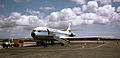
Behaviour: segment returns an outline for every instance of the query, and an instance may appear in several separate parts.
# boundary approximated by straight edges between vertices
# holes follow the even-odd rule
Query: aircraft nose
[[[32,37],[35,37],[35,33],[33,31],[31,34]]]

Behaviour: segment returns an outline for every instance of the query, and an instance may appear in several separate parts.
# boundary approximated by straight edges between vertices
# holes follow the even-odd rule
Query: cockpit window
[[[45,30],[34,30],[31,32],[45,32]]]
[[[39,29],[38,32],[41,32]]]
[[[35,30],[31,31],[33,32],[37,31]]]

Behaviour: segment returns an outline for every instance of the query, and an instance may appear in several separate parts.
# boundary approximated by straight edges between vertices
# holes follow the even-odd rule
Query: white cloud
[[[86,11],[87,10],[87,6],[86,5],[82,5],[82,11]]]
[[[102,5],[103,4],[111,4],[112,0],[94,0],[96,1],[100,1]]]
[[[26,12],[32,15],[36,15],[40,14],[40,11],[38,11],[27,9]]]
[[[87,10],[90,11],[95,11],[98,6],[97,2],[95,1],[89,1],[87,5]]]
[[[25,2],[30,2],[32,0],[12,0],[17,3],[27,1]]]
[[[36,16],[29,15],[31,16],[22,15],[20,19],[16,21],[16,24],[19,25],[25,25],[34,27],[41,26],[45,26],[45,22],[44,24],[43,20],[40,19]]]
[[[27,9],[26,12],[31,15],[38,16],[38,18],[42,19],[45,15],[45,13],[42,13],[42,12],[29,9]]]
[[[19,14],[21,13],[16,12],[12,12],[10,16],[7,18],[6,18],[2,17],[4,18],[0,17],[1,18],[0,21],[0,25],[1,29],[3,27],[9,27],[22,26],[26,26],[27,29],[27,26],[37,27],[38,26],[45,26],[45,23],[43,23],[43,20],[38,18],[37,16],[30,15],[28,16]]]
[[[101,7],[98,7],[98,5],[96,1],[90,1],[86,4],[88,5],[83,5],[82,9],[79,7],[69,8],[65,8],[60,11],[54,12],[53,12],[49,15],[43,18],[43,17],[41,18],[37,15],[43,16],[40,11],[38,11],[27,9],[26,12],[27,12],[31,15],[21,15],[21,13],[16,12],[12,12],[10,16],[6,18],[5,17],[1,17],[0,22],[0,27],[8,27],[23,26],[27,26],[23,28],[27,29],[28,27],[28,29],[39,26],[57,27],[64,26],[64,27],[68,25],[69,22],[70,24],[70,22],[74,25],[90,24],[106,24],[110,22],[118,22],[120,21],[119,17],[120,19],[120,15],[119,14],[115,12],[115,8],[110,5],[105,5]],[[39,9],[53,9],[50,7],[42,7]],[[88,13],[84,13],[83,11],[88,11]]]
[[[29,15],[21,15],[21,13],[16,12],[12,12],[10,16],[8,17],[0,16],[0,32],[3,31],[5,31],[3,32],[8,34],[9,33],[11,34],[5,36],[8,37],[12,37],[10,36],[16,37],[17,35],[17,38],[21,36],[22,33],[22,37],[25,36],[25,35],[27,31],[29,35],[30,33],[28,32],[30,32],[36,27],[41,26],[45,26],[46,23],[44,22],[45,21],[39,18],[37,17],[39,16]]]
[[[12,0],[15,2],[21,2],[23,0]]]
[[[2,16],[1,14],[0,19],[0,26],[1,28],[4,22],[5,16]]]
[[[93,24],[94,20],[87,19],[89,18],[89,16],[85,17],[87,16],[83,16],[87,14],[83,14],[80,16],[76,16],[75,19],[71,20],[73,26],[74,25],[82,25]]]
[[[9,17],[1,16],[0,17],[0,31],[4,30],[6,28],[7,31],[13,33],[12,35],[13,35],[17,36],[23,34],[20,32],[25,32],[26,30],[29,31],[27,30],[32,30],[36,27],[40,26],[51,27],[56,27],[63,28],[68,26],[68,23],[72,23],[72,25],[81,25],[96,24],[107,24],[111,22],[113,22],[117,25],[120,25],[120,14],[116,12],[115,11],[115,7],[113,7],[110,5],[106,5],[99,7],[98,6],[97,2],[95,1],[90,1],[86,4],[88,5],[83,5],[82,8],[78,7],[70,8],[65,8],[59,11],[50,13],[51,14],[45,17],[42,16],[45,16],[39,11],[37,11],[28,9],[25,11],[31,15],[22,15],[21,13],[17,12],[12,12]],[[39,8],[45,10],[55,9],[56,8],[46,7],[48,8],[44,7]],[[117,10],[119,13],[119,8],[120,8],[119,6]],[[41,16],[43,17],[39,17],[40,16]],[[17,31],[19,32],[16,32]]]
[[[19,18],[20,20],[21,14],[21,13],[16,12],[12,12],[10,16],[7,18],[5,18],[1,21],[3,21],[2,24],[3,26],[1,27],[11,27],[16,26],[16,22]]]
[[[96,24],[106,24],[110,22],[110,20],[106,17],[101,16],[97,16],[94,22]]]
[[[83,5],[82,8],[83,11],[95,12],[98,7],[98,5],[96,1],[90,1],[86,4],[88,5]]]
[[[22,15],[21,13],[17,12],[12,12],[10,16],[9,17],[1,16],[0,17],[0,32],[6,31],[10,32],[10,36],[17,36],[17,37],[19,36],[24,37],[22,36],[21,35],[21,34],[25,36],[26,32],[25,34],[26,31],[29,32],[28,34],[30,34],[31,31],[28,30],[32,30],[36,27],[40,26],[44,27],[42,26],[49,27],[55,27],[64,28],[68,26],[68,23],[72,23],[72,25],[80,25],[97,24],[109,24],[111,22],[115,23],[115,24],[120,26],[120,14],[118,13],[117,13],[118,12],[120,12],[119,9],[120,7],[118,7],[117,11],[117,12],[116,11],[115,13],[115,8],[110,5],[104,5],[100,7],[99,8],[97,2],[93,1],[89,1],[87,4],[87,5],[84,3],[82,3],[82,8],[80,7],[69,8],[65,8],[59,11],[50,13],[51,14],[45,17],[43,17],[45,15],[39,11],[28,9],[25,11],[30,14],[28,15]],[[40,7],[40,9],[45,10],[51,10],[56,8],[53,7]],[[101,0],[101,3],[105,4],[109,4],[112,2],[109,2],[109,1],[105,3],[105,0],[104,2]],[[42,16],[42,17],[38,17],[41,16]],[[24,31],[24,35],[23,33]]]
[[[4,8],[4,4],[0,4],[0,8]]]
[[[117,9],[117,12],[120,12],[120,5]]]
[[[49,15],[47,17],[46,16],[44,20],[42,20],[36,16],[31,16],[21,15],[21,19],[20,17],[19,20],[15,21],[17,22],[17,25],[25,25],[34,26],[38,26],[40,22],[41,24],[41,26],[56,27],[60,27],[60,26],[64,27],[68,25],[69,21],[70,22],[74,25],[90,24],[106,24],[112,21],[117,21],[118,19],[117,20],[109,19],[112,17],[112,13],[113,15],[115,10],[111,5],[106,5],[102,7],[95,7],[96,11],[95,13],[81,13],[81,8],[77,7],[70,9],[72,8],[68,8],[62,9],[63,10],[57,12],[53,12]],[[13,16],[16,17],[18,16],[19,17],[18,13],[17,16]],[[115,17],[116,17],[118,16],[113,16]],[[79,14],[81,15],[76,15]]]
[[[69,23],[67,22],[75,18],[73,17],[76,17],[76,15],[72,10],[71,8],[66,8],[64,9],[63,9],[59,12],[53,12],[49,15],[46,17],[46,19],[48,22],[48,26],[53,27],[54,26],[55,27],[59,27],[62,23],[62,26],[65,26]]]
[[[114,12],[115,12],[115,8],[110,5],[104,5],[103,7],[99,7],[96,12],[97,14],[98,15],[107,17],[111,17]]]
[[[27,0],[25,1],[30,2],[32,0]]]
[[[81,14],[81,19],[86,20],[95,20],[96,14],[94,13],[83,13],[85,14]]]
[[[113,0],[113,2],[120,2],[120,0]]]
[[[75,7],[72,9],[74,13],[79,14],[83,13],[82,12],[81,8],[79,7]]]
[[[72,25],[80,25],[93,24],[106,24],[110,22],[110,20],[106,17],[101,16],[96,14],[97,13],[81,13],[81,15],[77,15],[77,13],[73,12],[75,11],[70,8],[66,8],[64,9],[63,9],[59,12],[53,12],[49,15],[46,17],[46,19],[48,22],[48,26],[53,27],[65,26],[69,24],[67,23],[70,23],[71,21]]]
[[[86,3],[86,1],[84,0],[72,0],[73,2],[77,2],[76,3],[81,5]]]
[[[3,27],[13,27],[15,28],[16,26],[20,26],[24,28],[25,29],[32,29],[34,27],[41,26],[56,27],[66,27],[70,22],[74,25],[90,24],[106,24],[110,22],[120,22],[120,14],[119,14],[115,12],[115,8],[110,5],[105,5],[102,7],[98,7],[98,6],[97,2],[93,1],[90,1],[86,4],[88,5],[83,5],[82,9],[79,7],[69,8],[65,8],[60,11],[54,12],[53,12],[49,15],[44,18],[41,18],[37,15],[41,15],[42,16],[40,11],[38,11],[27,9],[26,12],[27,12],[31,15],[21,15],[21,13],[16,12],[12,12],[10,16],[6,18],[4,17],[0,17],[0,25],[1,29]],[[87,11],[85,10],[89,11],[88,13],[84,13],[83,11]],[[46,9],[42,7],[41,9]]]
[[[52,10],[56,8],[52,7],[41,7],[38,9],[45,10]]]
[[[85,14],[81,14],[81,19],[84,21],[84,20],[88,22],[84,22],[82,23],[84,24],[107,24],[109,21],[110,20],[106,18],[98,15],[95,13],[83,13]]]
[[[16,12],[12,12],[10,17],[12,17],[16,19],[16,18],[20,18],[21,14],[21,13]]]
[[[115,13],[112,14],[112,15],[111,21],[115,22],[113,21],[118,22],[120,23],[120,14],[119,14],[115,12]]]
[[[53,12],[45,18],[49,21],[65,21],[70,20],[77,15],[71,10],[73,9],[70,8],[67,8],[63,9],[59,12]]]
[[[120,15],[119,14],[115,15],[112,14],[116,13],[115,10],[115,8],[110,5],[105,5],[102,7],[98,7],[98,5],[94,0],[94,2],[93,4],[93,0],[92,2],[90,2],[86,5],[84,5],[85,7],[81,7],[84,8],[84,9],[82,9],[83,10],[86,8],[89,9],[94,10],[94,12],[91,12],[91,11],[88,13],[84,13],[79,10],[81,10],[81,8],[78,7],[77,7],[75,11],[75,8],[70,9],[72,8],[67,8],[60,10],[62,11],[57,12],[53,12],[49,15],[48,15],[46,19],[51,23],[48,25],[52,24],[54,24],[50,26],[55,26],[56,24],[57,27],[61,25],[61,24],[65,26],[67,26],[64,24],[68,24],[70,22],[74,25],[90,24],[106,24],[111,22],[115,22],[116,24],[116,20],[118,23],[119,19],[118,19]],[[88,4],[90,8],[87,8],[88,6]],[[76,15],[79,13],[81,15]]]

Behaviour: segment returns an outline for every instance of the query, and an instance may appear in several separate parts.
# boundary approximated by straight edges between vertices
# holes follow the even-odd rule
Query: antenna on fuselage
[[[68,29],[65,31],[71,32],[71,23],[69,23]]]

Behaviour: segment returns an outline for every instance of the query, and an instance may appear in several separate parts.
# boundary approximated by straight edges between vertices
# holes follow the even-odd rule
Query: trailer
[[[16,47],[23,47],[24,43],[24,40],[23,40],[15,39],[17,40],[13,40],[13,46]]]

